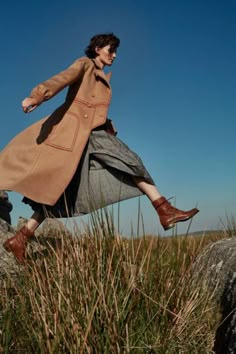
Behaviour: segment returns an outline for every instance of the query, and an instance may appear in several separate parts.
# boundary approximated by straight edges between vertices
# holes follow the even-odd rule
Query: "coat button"
[[[86,114],[84,114],[84,118],[88,118],[88,115]]]
[[[91,108],[93,106],[90,104],[88,104],[88,107]]]

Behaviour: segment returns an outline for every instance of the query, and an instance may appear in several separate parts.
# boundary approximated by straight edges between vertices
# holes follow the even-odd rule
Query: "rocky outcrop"
[[[56,219],[46,219],[40,228],[36,231],[35,236],[30,240],[28,249],[30,257],[32,255],[34,259],[42,259],[47,253],[48,244],[55,248],[60,246],[60,239],[62,234],[71,234],[66,228],[63,223]],[[8,275],[15,276],[22,266],[18,265],[15,259],[11,253],[6,252],[3,246],[4,242],[10,237],[14,235],[16,231],[20,228],[26,223],[27,219],[20,217],[17,225],[15,228],[0,218],[0,289],[5,276]]]
[[[17,274],[19,267],[16,263],[14,258],[11,254],[7,253],[3,247],[3,243],[10,237],[14,234],[14,228],[13,228],[5,221],[1,219],[0,220],[0,289],[2,285],[2,280],[8,275],[12,275]]]
[[[8,195],[5,191],[1,190],[0,193],[0,219],[1,219],[5,221],[9,224],[11,224],[11,218],[10,213],[12,210],[12,205],[10,201],[9,200]]]
[[[213,292],[214,290],[215,298],[219,304],[221,313],[221,323],[217,330],[215,339],[214,352],[217,354],[236,354],[236,238],[231,238],[229,239],[224,239],[214,243],[207,247],[203,253],[198,256],[194,266],[194,277],[202,276],[202,279]]]

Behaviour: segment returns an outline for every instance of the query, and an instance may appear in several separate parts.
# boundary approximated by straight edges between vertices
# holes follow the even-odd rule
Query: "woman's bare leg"
[[[41,211],[36,211],[27,222],[25,225],[30,231],[34,232],[45,219],[44,213]]]
[[[147,195],[147,196],[150,200],[152,202],[156,200],[161,197],[161,195],[159,191],[156,186],[149,183],[143,178],[139,177],[133,177],[133,179],[138,188],[145,194]]]

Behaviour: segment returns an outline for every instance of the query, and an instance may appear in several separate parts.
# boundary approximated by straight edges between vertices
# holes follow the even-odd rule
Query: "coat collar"
[[[112,73],[110,72],[106,74],[104,72],[102,69],[101,65],[96,59],[95,57],[94,59],[91,60],[95,63],[94,64],[96,69],[95,70],[95,75],[100,77],[105,80],[108,84],[109,85],[110,78]]]

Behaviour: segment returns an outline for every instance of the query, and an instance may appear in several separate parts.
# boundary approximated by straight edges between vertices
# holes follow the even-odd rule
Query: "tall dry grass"
[[[212,294],[200,285],[192,284],[191,266],[195,258],[207,241],[205,237],[175,237],[164,239],[158,237],[146,236],[130,239],[121,238],[116,232],[109,214],[105,211],[92,214],[90,223],[83,234],[61,232],[52,243],[48,243],[45,251],[31,254],[26,267],[22,267],[18,277],[6,279],[0,297],[1,353],[97,353],[101,354],[122,353],[164,353],[211,353],[217,323],[215,314],[216,310]]]

